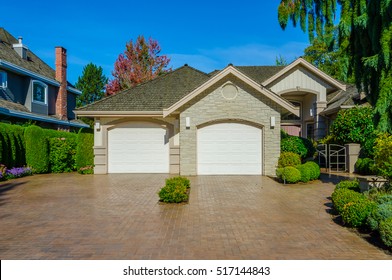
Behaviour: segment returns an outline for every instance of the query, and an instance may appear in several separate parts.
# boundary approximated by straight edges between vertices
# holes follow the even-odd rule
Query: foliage
[[[75,170],[75,162],[76,146],[76,142],[74,137],[67,138],[49,138],[49,155],[50,171],[54,173],[70,172]]]
[[[75,85],[78,89],[82,91],[81,95],[77,97],[77,102],[76,106],[79,107],[89,104],[101,99],[104,95],[105,91],[105,86],[108,82],[108,78],[103,74],[103,68],[99,67],[92,63],[88,63],[83,69],[82,76],[78,77],[78,79]]]
[[[365,91],[370,104],[375,107],[375,122],[379,131],[392,132],[392,35],[391,23],[392,19],[392,1],[388,0],[328,0],[324,1],[314,0],[281,0],[278,10],[278,20],[283,30],[290,19],[295,27],[298,20],[303,31],[308,31],[310,43],[315,44],[315,36],[328,43],[330,52],[333,40],[338,40],[339,67],[343,67],[346,78],[341,80],[346,80],[350,75],[354,74],[356,85],[359,91]],[[340,10],[340,19],[336,35],[334,35],[334,19],[338,10]]]
[[[363,175],[375,175],[376,173],[374,160],[370,158],[359,158],[355,164],[355,167],[356,173]]]
[[[285,57],[281,55],[277,56],[276,57],[275,62],[276,66],[287,66],[288,64],[288,63]]]
[[[26,128],[24,133],[26,145],[26,161],[28,166],[32,169],[34,173],[45,173],[49,172],[49,149],[48,145],[47,136],[44,130],[37,126],[33,125]]]
[[[379,229],[379,231],[381,239],[385,245],[390,246],[392,246],[392,218],[389,218],[385,220],[380,222]]]
[[[373,113],[372,108],[368,107],[356,107],[344,110],[339,111],[336,118],[331,126],[330,132],[335,142],[342,145],[349,143],[358,143],[362,145],[366,142],[369,137],[374,137],[375,133],[373,122],[372,123]]]
[[[303,166],[307,169],[309,170],[310,180],[317,180],[319,178],[321,173],[319,165],[313,161],[309,161],[303,164]]]
[[[365,197],[361,194],[352,190],[344,188],[337,188],[339,189],[335,189],[331,196],[334,207],[340,215],[340,213],[342,213],[344,207],[347,203],[356,201]]]
[[[0,123],[0,162],[4,163],[6,166],[11,167],[22,166],[26,164],[25,155],[25,143],[23,135],[24,133],[24,128],[20,126],[2,123]]]
[[[76,163],[76,168],[80,174],[93,174],[94,157],[94,153],[93,149],[94,143],[94,134],[89,130],[81,130],[78,134],[77,138],[76,159],[75,157]]]
[[[185,201],[189,200],[188,199],[187,189],[190,188],[190,180],[184,177],[175,177],[166,180],[166,185],[162,188],[161,189],[158,194],[160,198],[161,201],[169,203],[179,203]]]
[[[301,159],[299,155],[295,153],[291,152],[282,152],[279,158],[278,162],[278,166],[279,168],[289,166],[296,166],[301,164]]]
[[[370,214],[367,219],[367,223],[371,230],[378,230],[380,222],[392,217],[392,201],[388,203],[379,204],[374,208]]]
[[[114,70],[112,73],[114,79],[109,81],[109,83],[106,88],[107,94],[111,95],[123,90],[133,87],[138,84],[148,81],[164,73],[171,71],[171,69],[167,69],[170,59],[165,55],[160,55],[161,48],[157,41],[151,38],[147,41],[143,36],[139,36],[134,44],[132,40],[126,44],[126,49],[123,54],[120,54],[114,66]]]
[[[347,189],[354,190],[352,191],[360,192],[360,184],[358,179],[353,179],[355,180],[343,180],[338,183],[335,188],[338,189],[342,188]]]
[[[301,179],[301,172],[296,168],[292,166],[287,166],[283,168],[279,168],[276,170],[276,174],[279,179],[285,183],[293,184],[299,182]]]
[[[383,176],[390,181],[391,181],[392,177],[392,135],[382,134],[375,140],[376,144],[374,148],[375,162],[375,166],[377,170],[377,172],[381,174]]]
[[[302,164],[295,167],[300,171],[301,175],[301,177],[300,181],[305,183],[310,181],[311,179],[312,174],[311,173],[311,168],[313,168],[312,166],[310,169],[308,165]]]
[[[352,227],[359,227],[365,224],[368,216],[377,206],[374,202],[370,200],[363,196],[360,198],[356,199],[345,204],[341,213],[342,218],[344,223]]]
[[[281,152],[292,152],[298,154],[303,159],[307,157],[313,156],[314,152],[315,154],[315,149],[312,142],[308,139],[307,139],[300,137],[288,135],[285,131],[281,131]]]

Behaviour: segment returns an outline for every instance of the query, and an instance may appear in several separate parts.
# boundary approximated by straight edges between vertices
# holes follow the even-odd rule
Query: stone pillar
[[[325,101],[318,101],[315,103],[314,110],[315,108],[314,117],[314,134],[315,140],[319,140],[327,135],[327,126],[324,117],[319,114],[327,107],[327,102]]]
[[[354,173],[355,169],[355,164],[358,159],[360,151],[360,144],[351,143],[345,145],[346,151],[346,168],[349,173]]]

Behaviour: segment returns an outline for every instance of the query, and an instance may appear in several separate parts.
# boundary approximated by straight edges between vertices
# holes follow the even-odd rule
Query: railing
[[[347,172],[346,159],[346,150],[345,146],[334,144],[321,144],[317,146],[318,158],[320,167],[324,167],[330,172]]]

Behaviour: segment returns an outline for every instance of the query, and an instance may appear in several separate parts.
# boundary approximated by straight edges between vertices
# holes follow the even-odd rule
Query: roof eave
[[[163,117],[163,112],[161,111],[81,111],[75,110],[73,111],[77,116],[84,117]]]

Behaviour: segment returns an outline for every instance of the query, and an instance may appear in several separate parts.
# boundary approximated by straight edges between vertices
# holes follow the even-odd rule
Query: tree
[[[109,81],[106,90],[109,95],[117,93],[122,90],[133,87],[136,85],[152,79],[164,73],[171,71],[171,68],[167,68],[170,60],[166,55],[160,55],[161,49],[157,41],[151,38],[147,41],[143,36],[139,36],[134,44],[132,40],[126,44],[126,46],[124,53],[120,54],[114,66],[114,70],[112,73],[114,79]]]
[[[347,68],[346,79],[353,73],[358,91],[366,91],[369,103],[375,108],[375,122],[379,130],[392,132],[392,72],[391,68],[392,62],[392,0],[324,0],[281,0],[278,10],[278,19],[283,30],[290,19],[295,26],[299,20],[301,24],[301,29],[308,32],[310,41],[313,45],[316,36],[320,38],[324,37],[325,42],[329,43],[333,38],[333,26],[338,4],[340,5],[340,20],[338,26],[338,42],[341,66]]]
[[[82,91],[82,94],[77,98],[77,102],[76,106],[79,107],[89,104],[101,99],[104,95],[105,91],[105,86],[108,80],[103,73],[102,67],[99,67],[92,63],[88,63],[83,69],[82,76],[78,77],[78,79],[75,85],[78,89]]]
[[[285,57],[281,55],[277,56],[276,57],[275,62],[276,66],[286,66],[288,65],[287,61]]]

